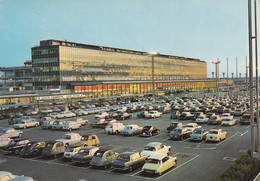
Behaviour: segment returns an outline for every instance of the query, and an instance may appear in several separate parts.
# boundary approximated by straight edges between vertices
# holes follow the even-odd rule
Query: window
[[[163,164],[164,163],[169,160],[169,159],[168,155],[166,158],[165,156],[162,160]]]

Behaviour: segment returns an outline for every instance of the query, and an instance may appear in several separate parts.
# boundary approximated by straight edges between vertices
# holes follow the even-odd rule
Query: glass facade
[[[33,67],[32,71],[33,77],[33,90],[46,90],[54,88],[59,88],[64,91],[77,91],[73,85],[77,83],[91,82],[96,84],[97,87],[92,90],[99,90],[103,89],[102,84],[113,81],[141,81],[146,82],[152,80],[152,57],[145,52],[98,46],[74,43],[70,42],[54,40],[45,40],[40,42],[40,46],[34,47],[32,49],[32,57]],[[206,79],[206,62],[195,59],[165,55],[158,55],[153,57],[154,59],[154,77],[155,81],[169,81],[193,79]],[[121,84],[111,89],[119,91],[121,90],[127,90],[126,84]],[[134,87],[135,90],[148,89],[149,85],[141,87]],[[88,87],[84,87],[83,92],[89,91]]]

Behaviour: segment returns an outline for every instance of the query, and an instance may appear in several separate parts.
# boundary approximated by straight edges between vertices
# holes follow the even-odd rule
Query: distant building
[[[62,93],[83,92],[94,94],[90,97],[96,97],[98,93],[103,96],[116,95],[123,93],[146,93],[151,92],[152,68],[151,56],[146,52],[116,48],[92,45],[56,40],[42,40],[39,46],[32,47],[31,51],[32,55],[32,78],[34,90],[61,90]],[[187,83],[187,85],[197,84],[198,80],[207,79],[207,67],[206,62],[197,59],[161,54],[154,56],[154,77],[156,88],[174,89],[177,82],[185,82],[185,80],[194,80],[193,83]]]
[[[10,67],[0,67],[0,71],[2,75],[0,78],[2,85],[0,88],[0,92],[11,92],[15,91],[32,90],[32,70],[31,61],[26,61],[25,63],[24,61],[24,66]]]

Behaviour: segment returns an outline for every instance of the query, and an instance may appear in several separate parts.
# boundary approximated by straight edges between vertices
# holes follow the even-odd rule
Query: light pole
[[[214,73],[216,72],[212,72],[212,81],[214,78]]]
[[[152,70],[152,92],[153,102],[155,102],[155,96],[154,98],[155,94],[155,90],[154,81],[154,75],[155,77],[154,72],[154,56],[156,56],[160,54],[157,52],[151,52],[147,54],[150,55],[152,59],[151,62],[152,60],[152,68],[151,66]]]
[[[223,81],[225,78],[225,72],[222,72],[223,76]]]
[[[219,96],[218,93],[219,95],[218,85],[219,71],[219,67],[220,61],[218,60],[216,61],[212,61],[213,64],[215,64],[215,73],[216,77],[215,75],[216,79],[216,86],[217,98]]]

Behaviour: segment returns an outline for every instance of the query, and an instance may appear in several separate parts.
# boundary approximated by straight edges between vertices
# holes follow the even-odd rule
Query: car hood
[[[160,166],[159,164],[145,163],[143,167],[141,168],[143,169],[156,170],[158,170]]]
[[[144,150],[141,152],[141,156],[143,156],[150,155],[150,156],[154,154],[156,154],[156,152]]]

